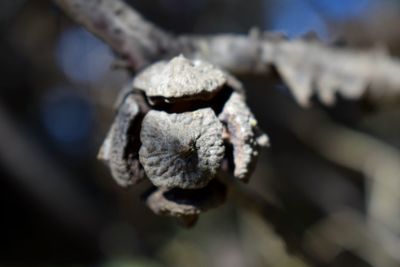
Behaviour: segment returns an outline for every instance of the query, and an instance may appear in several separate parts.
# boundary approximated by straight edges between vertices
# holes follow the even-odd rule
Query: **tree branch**
[[[190,35],[174,37],[142,18],[136,11],[120,0],[109,1],[103,0],[53,0],[78,22],[102,39],[127,60],[131,69],[136,70],[161,59],[175,56],[181,53],[190,58],[200,58],[215,64],[235,74],[255,74],[262,75],[271,74],[271,67],[275,68],[284,82],[288,85],[296,99],[302,106],[307,106],[314,93],[326,104],[334,104],[337,92],[346,98],[357,99],[364,95],[368,95],[373,101],[400,95],[400,62],[379,50],[368,50],[362,51],[333,47],[328,47],[317,41],[304,39],[288,40],[281,35],[253,31],[248,35],[224,34],[212,36],[198,36]]]
[[[54,2],[66,12],[73,19],[105,42],[116,52],[128,61],[130,67],[134,70],[145,66],[176,51],[175,41],[171,35],[158,28],[149,22],[143,19],[141,15],[122,1],[116,0],[54,0]]]
[[[330,105],[334,104],[337,93],[346,98],[355,99],[365,96],[375,101],[388,99],[400,96],[400,64],[399,60],[392,58],[383,51],[378,49],[360,51],[335,47],[328,47],[316,40],[300,39],[290,40],[279,34],[253,32],[246,36],[227,34],[200,37],[190,36],[181,37],[181,41],[185,44],[181,47],[191,47],[190,51],[185,51],[186,56],[201,58],[222,67],[234,74],[256,74],[261,75],[272,74],[271,67],[275,68],[279,75],[289,88],[296,99],[302,106],[307,106],[313,94],[317,95],[323,103]]]

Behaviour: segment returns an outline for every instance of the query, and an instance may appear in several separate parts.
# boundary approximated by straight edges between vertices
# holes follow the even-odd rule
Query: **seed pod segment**
[[[133,87],[144,91],[149,99],[160,98],[165,99],[166,102],[172,102],[184,99],[209,99],[223,87],[227,81],[224,72],[212,65],[203,61],[197,60],[190,60],[182,56],[178,56],[167,62],[163,61],[152,65],[137,75],[133,82]]]
[[[268,145],[268,137],[258,129],[256,119],[246,104],[244,98],[239,93],[233,92],[228,100],[219,116],[220,120],[225,123],[228,131],[228,138],[233,147],[234,172],[234,176],[240,180],[247,181],[256,162],[259,152],[260,147]]]
[[[134,96],[131,94],[125,98],[120,107],[113,123],[102,146],[101,147],[97,157],[107,163],[113,177],[120,186],[125,187],[136,183],[144,178],[144,173],[140,165],[138,157],[138,151],[139,147],[131,144],[139,141],[139,136],[132,136],[128,134],[132,127],[140,127],[140,122],[136,121],[140,114],[140,110],[138,105],[135,100]]]
[[[210,180],[214,178],[218,171],[223,158],[225,149],[222,138],[223,127],[211,108],[204,108],[192,112],[176,113],[171,114],[161,111],[151,110],[145,117],[142,124],[142,128],[140,136],[142,144],[139,153],[139,157],[142,164],[148,177],[155,186],[161,187],[172,188],[176,187],[185,189],[192,188],[200,188],[205,187]]]

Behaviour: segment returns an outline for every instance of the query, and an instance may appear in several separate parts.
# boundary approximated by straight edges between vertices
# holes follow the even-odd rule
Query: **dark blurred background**
[[[112,179],[106,167],[96,160],[96,153],[114,116],[113,105],[119,90],[130,79],[127,72],[110,68],[115,58],[107,46],[68,18],[49,0],[1,0],[0,5],[0,209],[0,266],[212,266],[220,267],[251,266],[308,266],[305,262],[287,253],[280,238],[262,217],[244,208],[231,197],[225,205],[202,215],[196,227],[190,230],[180,228],[173,219],[154,216],[139,199],[147,184],[126,190],[119,188]],[[362,101],[339,101],[335,107],[324,107],[316,101],[311,109],[302,109],[295,103],[288,89],[281,85],[273,85],[261,77],[239,77],[246,85],[249,103],[264,130],[269,134],[272,147],[263,151],[249,187],[264,197],[281,203],[288,211],[288,217],[304,240],[304,245],[328,266],[400,266],[400,155],[400,109],[395,106],[378,106]],[[295,38],[313,30],[324,42],[358,48],[381,47],[396,56],[400,51],[400,1],[386,0],[131,0],[131,4],[147,18],[164,29],[176,33],[246,33],[253,27],[271,31],[282,31]]]

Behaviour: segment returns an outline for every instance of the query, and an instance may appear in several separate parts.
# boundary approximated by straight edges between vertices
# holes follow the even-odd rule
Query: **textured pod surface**
[[[225,74],[222,71],[210,64],[199,60],[194,60],[192,61],[182,56],[178,56],[167,62],[161,62],[154,64],[146,69],[135,78],[133,82],[133,87],[143,90],[149,98],[164,98],[169,101],[173,101],[179,99],[184,99],[199,98],[208,99],[218,92],[227,81]]]
[[[235,92],[234,91],[228,100],[219,116],[220,120],[225,123],[229,134],[229,140],[233,147],[234,171],[234,176],[239,179],[247,181],[258,156],[260,147],[268,145],[268,137],[259,130],[257,126],[257,122],[254,116],[246,104],[243,96]]]
[[[140,115],[140,109],[133,95],[128,95],[121,104],[116,117],[98,154],[98,158],[106,162],[110,169],[113,177],[120,186],[126,187],[136,183],[144,177],[144,173],[140,166],[138,158],[138,151],[135,150],[135,146],[130,144],[137,142],[139,142],[139,136],[132,136],[128,134],[132,127],[140,127],[140,124],[137,120]],[[138,150],[138,145],[136,148]]]
[[[226,186],[224,185],[216,179],[213,179],[206,187],[199,189],[186,190],[177,188],[172,189],[158,188],[149,193],[146,198],[146,203],[154,213],[161,215],[165,215],[180,218],[184,217],[189,218],[193,218],[190,216],[196,216],[205,211],[223,204],[226,198],[226,192],[227,194]]]
[[[220,167],[225,151],[222,138],[223,127],[221,123],[215,115],[213,110],[209,108],[196,110],[192,112],[176,113],[171,114],[161,111],[150,111],[145,117],[142,124],[142,128],[140,136],[142,143],[139,153],[140,160],[145,170],[146,174],[155,186],[171,188],[176,187],[187,189],[190,188],[202,188],[215,176]]]

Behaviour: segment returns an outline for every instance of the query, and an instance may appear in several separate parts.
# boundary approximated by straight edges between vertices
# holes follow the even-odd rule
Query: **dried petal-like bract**
[[[225,201],[227,191],[226,186],[214,178],[206,187],[199,189],[183,189],[177,188],[171,189],[159,188],[154,190],[147,195],[146,200],[147,204],[153,212],[160,215],[164,215],[184,219],[189,218],[191,222],[195,218],[202,212],[220,205]]]
[[[148,98],[163,98],[171,102],[178,99],[183,99],[200,98],[207,99],[211,98],[214,94],[220,90],[227,81],[225,74],[222,71],[210,64],[199,60],[189,60],[182,56],[174,58],[168,62],[160,62],[153,65],[146,69],[135,78],[133,82],[133,87],[144,91]]]
[[[234,176],[242,180],[247,181],[258,155],[260,147],[268,145],[268,137],[259,130],[257,126],[257,122],[252,113],[246,104],[243,97],[234,91],[228,100],[218,118],[226,124],[229,135],[229,140],[232,144],[233,148],[234,168]]]
[[[126,187],[136,183],[144,177],[143,171],[140,167],[137,151],[130,151],[136,147],[131,144],[138,140],[139,136],[129,136],[129,130],[133,127],[140,127],[140,123],[136,120],[140,113],[139,107],[132,94],[125,98],[119,109],[116,117],[98,154],[98,158],[106,162],[109,166],[113,177],[120,186]]]
[[[146,174],[155,186],[171,188],[177,187],[186,189],[191,188],[202,188],[215,176],[220,167],[221,162],[224,156],[224,147],[222,137],[223,127],[211,108],[204,108],[192,112],[176,113],[171,114],[161,111],[150,111],[145,117],[142,124],[142,128],[140,136],[142,143],[139,153],[140,160],[145,170]]]

